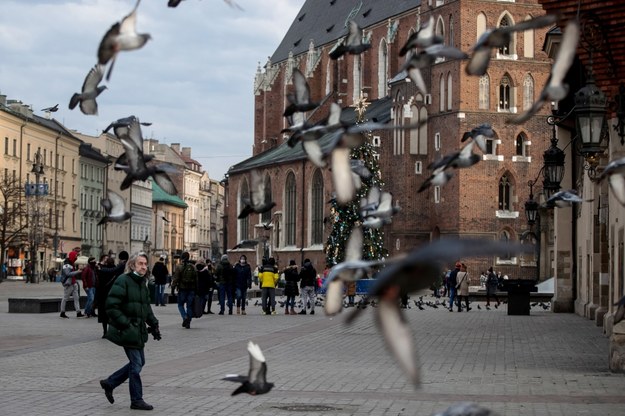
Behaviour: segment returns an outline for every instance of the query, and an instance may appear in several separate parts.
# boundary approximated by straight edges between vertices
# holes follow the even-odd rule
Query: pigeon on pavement
[[[79,104],[82,112],[87,115],[98,115],[98,108],[96,99],[100,94],[103,91],[108,88],[105,86],[97,86],[102,81],[104,73],[104,65],[96,64],[88,73],[85,79],[80,93],[76,93],[71,97],[69,105],[70,110],[75,108]]]
[[[105,66],[110,60],[111,63],[106,78],[108,82],[110,78],[117,54],[121,51],[128,51],[138,49],[144,46],[147,41],[152,37],[148,34],[138,34],[136,31],[136,12],[141,0],[137,0],[135,6],[129,15],[125,16],[121,21],[114,24],[106,33],[101,41],[98,50],[98,63]]]
[[[119,223],[125,221],[134,215],[133,213],[125,210],[124,199],[118,194],[114,192],[109,190],[108,193],[108,197],[101,200],[101,204],[105,211],[106,215],[102,217],[102,218],[97,225],[102,225],[108,222],[117,222]]]
[[[232,396],[242,393],[246,393],[252,395],[256,395],[268,393],[273,388],[274,384],[266,381],[266,375],[267,369],[266,360],[259,346],[251,341],[249,341],[247,349],[250,357],[250,364],[249,371],[247,376],[229,374],[225,376],[222,380],[242,383],[232,394]]]

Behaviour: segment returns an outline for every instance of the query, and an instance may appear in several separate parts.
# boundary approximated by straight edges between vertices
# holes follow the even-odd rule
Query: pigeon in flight
[[[514,32],[540,28],[554,24],[559,18],[555,15],[545,15],[524,21],[512,26],[503,26],[486,30],[480,37],[472,49],[472,54],[469,62],[466,67],[467,74],[481,76],[485,74],[491,58],[491,48],[499,48],[509,44],[512,38]]]
[[[412,52],[402,68],[402,70],[406,70],[409,78],[415,85],[421,93],[426,94],[428,93],[423,76],[420,69],[428,68],[432,66],[438,58],[461,59],[466,59],[469,55],[454,47],[441,44],[434,44],[423,49],[418,52]]]
[[[137,118],[133,115],[127,117],[121,118],[109,124],[103,131],[103,133],[108,133],[109,129],[113,129],[116,136],[119,138],[123,135],[128,133],[129,127],[133,121]],[[153,124],[149,122],[140,122],[140,125],[145,126],[149,126]]]
[[[108,197],[101,200],[101,204],[105,211],[105,216],[101,219],[97,225],[102,225],[108,222],[116,222],[120,223],[125,221],[134,215],[133,213],[125,210],[124,199],[118,194],[112,191],[108,191]]]
[[[108,88],[105,86],[97,86],[102,81],[104,73],[104,65],[96,64],[88,73],[85,79],[80,93],[76,93],[70,98],[69,109],[72,110],[79,104],[82,112],[87,115],[98,115],[98,108],[96,99],[100,94],[103,91]]]
[[[249,197],[244,202],[244,206],[237,219],[243,219],[253,213],[261,214],[271,210],[276,204],[275,202],[268,200],[265,185],[266,185],[260,173],[256,170],[252,170],[251,175]]]
[[[363,221],[362,225],[368,228],[380,228],[382,225],[390,223],[393,215],[400,211],[400,207],[396,205],[392,206],[392,194],[389,192],[383,192],[376,186],[372,186],[369,190],[366,198],[361,198],[360,209],[360,214]]]
[[[58,111],[59,107],[59,104],[56,104],[56,105],[42,109],[41,111],[46,112],[54,112]]]
[[[566,191],[560,191],[555,193],[549,198],[545,202],[543,206],[549,208],[556,207],[560,208],[569,207],[573,204],[584,202],[584,200],[580,197],[578,195],[576,191],[571,189]]]
[[[470,131],[464,133],[461,142],[464,142],[470,139],[478,146],[483,153],[488,153],[487,144],[487,139],[495,139],[495,133],[490,124],[482,124],[479,126],[474,128]]]
[[[348,23],[348,34],[345,40],[332,51],[330,52],[329,57],[334,60],[338,59],[345,54],[352,54],[357,55],[371,48],[371,44],[365,43],[362,42],[363,35],[363,31],[355,21],[351,20]]]
[[[451,172],[447,170],[445,166],[443,166],[436,169],[432,172],[431,176],[426,179],[422,184],[417,191],[417,193],[421,193],[427,189],[431,186],[437,186],[441,187],[447,184],[447,182],[454,176]]]
[[[143,139],[139,120],[135,117],[128,126],[128,132],[119,138],[125,150],[124,154],[120,155],[115,164],[115,169],[126,172],[126,176],[122,182],[120,188],[122,190],[127,189],[135,181],[144,181],[151,177],[166,192],[171,195],[177,195],[177,189],[167,173],[174,173],[177,171],[170,165],[166,164],[148,165],[147,162],[150,158],[143,155]]]
[[[305,112],[310,111],[318,107],[319,103],[310,101],[310,88],[303,73],[298,69],[294,67],[292,77],[295,92],[287,94],[287,99],[291,104],[285,109],[284,116],[288,117],[292,116],[295,112]]]
[[[399,56],[405,56],[408,52],[417,48],[425,48],[437,44],[442,44],[445,40],[440,36],[435,34],[434,29],[434,17],[431,15],[429,21],[421,26],[418,31],[410,35],[406,42],[399,51]]]
[[[625,157],[623,157],[609,162],[599,177],[599,182],[607,179],[613,194],[621,205],[625,206]]]
[[[251,239],[245,239],[247,240],[242,240],[231,249],[233,250],[249,248],[253,248],[257,246],[259,242],[259,241],[255,239],[249,240]]]
[[[125,16],[121,21],[114,24],[105,34],[98,48],[98,63],[105,66],[110,60],[111,63],[106,78],[107,82],[110,78],[117,54],[121,51],[129,51],[141,48],[152,37],[148,34],[138,34],[136,31],[136,12],[141,0],[137,0],[134,8],[129,15]]]
[[[509,123],[517,124],[521,124],[525,122],[538,112],[546,102],[556,102],[561,100],[567,96],[569,88],[563,81],[573,62],[577,52],[577,46],[580,35],[579,23],[575,20],[571,20],[567,25],[564,31],[563,37],[560,45],[548,80],[538,98],[529,109],[519,115],[508,120]]]
[[[242,383],[232,394],[232,396],[242,393],[246,393],[252,395],[256,395],[268,393],[273,388],[274,384],[266,381],[266,377],[267,367],[265,358],[259,346],[251,341],[249,341],[247,349],[250,356],[250,366],[248,376],[230,374],[225,376],[222,380]]]
[[[467,168],[472,166],[481,160],[481,156],[473,152],[474,141],[470,141],[460,150],[445,156],[429,165],[428,168],[434,170],[441,168],[447,169],[450,168]]]

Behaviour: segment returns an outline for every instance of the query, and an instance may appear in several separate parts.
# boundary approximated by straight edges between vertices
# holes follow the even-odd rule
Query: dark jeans
[[[207,302],[207,306],[206,313],[211,312],[211,307],[213,299],[214,292],[214,288],[212,288],[208,289],[206,304]]]
[[[166,297],[165,290],[165,284],[156,284],[155,287],[155,305],[157,306],[161,305],[165,305],[165,295]]]
[[[487,290],[486,299],[486,306],[489,306],[490,304],[490,298],[493,296],[498,305],[500,302],[496,293],[490,293],[490,295],[488,291]]]
[[[275,288],[261,288],[261,294],[262,308],[268,315],[271,311],[275,311]]]
[[[455,287],[449,287],[449,309],[451,310],[453,307],[457,292]]]
[[[178,295],[178,308],[182,318],[185,319],[191,320],[193,316],[193,303],[195,296],[194,290],[180,289]],[[184,308],[186,303],[186,309]]]
[[[292,308],[296,307],[295,306],[295,295],[291,295],[286,297],[285,308],[291,307]]]
[[[140,377],[140,373],[145,363],[144,349],[123,348],[129,360],[129,363],[122,367],[107,378],[106,383],[113,389],[120,385],[128,379],[131,403],[137,402],[143,399],[141,378]]]
[[[220,313],[224,312],[227,299],[227,305],[230,313],[232,311],[233,303],[233,292],[231,286],[226,284],[219,284],[218,289],[218,295],[220,307]]]
[[[237,288],[235,292],[236,304],[237,307],[241,307],[242,310],[245,310],[245,303],[247,296],[247,288]]]

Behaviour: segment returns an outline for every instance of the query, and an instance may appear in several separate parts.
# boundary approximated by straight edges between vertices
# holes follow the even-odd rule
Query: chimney
[[[188,158],[191,158],[191,147],[183,147],[181,150],[182,155]]]
[[[180,153],[180,143],[171,143],[170,145],[171,149],[177,152],[178,153]]]
[[[2,106],[6,106],[7,104],[6,95],[4,95],[0,94],[0,105]]]

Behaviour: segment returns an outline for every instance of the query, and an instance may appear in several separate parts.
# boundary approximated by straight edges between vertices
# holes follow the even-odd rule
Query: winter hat
[[[227,254],[223,254],[221,257],[221,261],[223,262],[224,261],[228,261],[228,256]]]
[[[296,264],[295,260],[290,260],[289,263],[290,267],[291,266],[297,265]]]
[[[181,259],[184,261],[188,261],[190,257],[190,256],[189,252],[183,252],[181,256]]]

